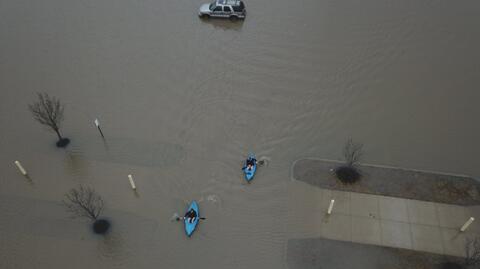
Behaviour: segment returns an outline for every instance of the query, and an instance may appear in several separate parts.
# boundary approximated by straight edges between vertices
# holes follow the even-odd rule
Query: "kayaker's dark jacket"
[[[195,218],[196,216],[196,212],[192,209],[185,214],[185,218]]]
[[[255,165],[256,159],[247,159],[246,164],[248,165],[246,166],[251,165],[253,165],[251,166]]]

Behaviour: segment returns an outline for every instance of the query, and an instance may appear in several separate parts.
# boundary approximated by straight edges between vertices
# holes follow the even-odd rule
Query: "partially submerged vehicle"
[[[240,0],[217,0],[209,4],[204,4],[200,7],[199,12],[199,16],[203,18],[215,17],[224,18],[228,18],[233,20],[240,19],[245,19],[246,13],[245,4]]]

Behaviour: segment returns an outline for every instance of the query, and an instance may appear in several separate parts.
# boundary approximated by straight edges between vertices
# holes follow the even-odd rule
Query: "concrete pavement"
[[[459,256],[464,256],[466,238],[473,238],[480,235],[480,206],[461,206],[390,197],[385,196],[330,190],[318,188],[299,181],[294,181],[291,186],[289,208],[291,222],[289,227],[293,238],[321,237],[330,239],[423,251],[432,253]],[[460,228],[471,216],[476,219],[465,232],[459,232]],[[331,199],[335,200],[331,216],[326,213]]]

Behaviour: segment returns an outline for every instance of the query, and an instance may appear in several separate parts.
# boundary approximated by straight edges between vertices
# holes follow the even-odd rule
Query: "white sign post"
[[[102,137],[103,139],[104,137],[104,135],[100,127],[100,124],[98,118],[97,120],[96,118],[94,122]]]
[[[136,190],[136,188],[132,175],[128,175],[128,178],[130,183],[133,190]]]
[[[475,219],[472,217],[470,217],[470,219],[466,221],[466,223],[461,227],[460,231],[463,232],[468,228]]]
[[[19,161],[16,161],[14,162],[17,167],[21,173],[25,176],[27,176],[27,172],[24,168]]]
[[[332,199],[329,206],[327,213],[329,216],[331,214],[334,204],[335,200]]]

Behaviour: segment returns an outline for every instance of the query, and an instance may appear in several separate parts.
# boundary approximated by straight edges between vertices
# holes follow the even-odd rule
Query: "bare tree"
[[[480,242],[477,236],[473,239],[468,238],[466,239],[465,250],[465,263],[466,267],[470,267],[476,265],[480,262]]]
[[[50,127],[57,135],[59,140],[56,145],[60,147],[65,147],[69,142],[69,138],[63,138],[60,133],[60,125],[63,119],[64,109],[64,105],[61,104],[60,100],[54,97],[50,97],[47,93],[37,93],[38,100],[32,104],[28,106],[35,120],[36,120],[41,124]]]
[[[358,143],[354,143],[352,139],[350,139],[352,138],[348,139],[344,147],[343,152],[343,153],[347,166],[354,166],[360,159],[363,154],[363,144]]]
[[[104,206],[104,202],[100,195],[96,193],[94,189],[89,187],[84,187],[80,185],[77,189],[72,189],[66,194],[66,198],[63,202],[67,209],[73,216],[78,217],[85,217],[92,220],[92,221],[96,221],[102,211]]]
[[[93,221],[92,226],[94,232],[98,234],[106,234],[110,228],[110,224],[109,220],[105,219],[98,219],[103,210],[104,206],[104,202],[100,195],[96,193],[94,189],[89,187],[83,187],[81,184],[77,189],[73,188],[65,195],[66,199],[63,200],[63,203],[66,207],[69,212],[75,217],[84,217],[89,219]]]

